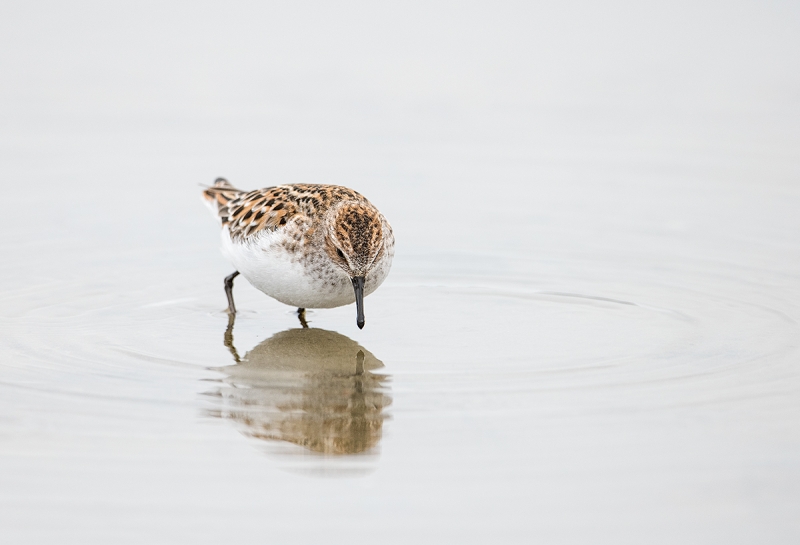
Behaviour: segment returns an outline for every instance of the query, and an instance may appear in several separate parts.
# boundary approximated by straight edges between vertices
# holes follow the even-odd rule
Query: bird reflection
[[[212,414],[219,417],[232,420],[239,424],[243,433],[257,439],[286,442],[301,446],[313,452],[331,456],[364,453],[376,447],[381,438],[385,408],[392,402],[387,392],[389,377],[371,372],[384,366],[374,355],[349,338],[336,332],[306,327],[279,332],[240,357],[233,343],[234,319],[231,315],[224,339],[237,364],[215,369],[225,374],[217,394],[222,400],[222,408]]]

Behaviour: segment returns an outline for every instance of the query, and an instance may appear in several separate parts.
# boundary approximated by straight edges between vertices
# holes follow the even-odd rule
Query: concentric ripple
[[[188,282],[176,290],[87,289],[92,283],[45,283],[6,310],[3,322],[8,333],[2,366],[2,383],[20,396],[45,406],[56,397],[79,413],[94,402],[106,407],[96,418],[155,418],[163,404],[224,418],[250,439],[285,446],[280,453],[315,453],[330,457],[378,452],[387,417],[462,414],[528,414],[543,418],[584,417],[609,413],[664,410],[710,403],[734,404],[777,394],[794,387],[791,365],[797,354],[798,325],[791,317],[791,302],[772,299],[775,283],[788,281],[775,275],[770,289],[738,281],[739,274],[711,263],[684,263],[682,269],[659,271],[604,262],[537,261],[474,255],[461,258],[458,270],[432,258],[412,261],[367,301],[368,328],[356,332],[350,307],[309,313],[312,329],[300,330],[292,312],[246,287],[240,287],[241,308],[236,327],[237,349],[231,346],[219,291]],[[359,369],[359,352],[367,358]]]

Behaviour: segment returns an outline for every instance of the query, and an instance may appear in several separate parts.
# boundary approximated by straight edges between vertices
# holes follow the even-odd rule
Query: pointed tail
[[[205,189],[202,194],[204,201],[218,220],[220,220],[220,211],[226,208],[229,202],[239,196],[243,192],[234,187],[225,179],[220,177],[216,179],[213,185]]]

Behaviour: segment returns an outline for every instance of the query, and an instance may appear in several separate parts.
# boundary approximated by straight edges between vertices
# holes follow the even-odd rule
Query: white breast
[[[285,304],[301,308],[331,308],[354,303],[355,297],[351,281],[345,272],[333,264],[324,252],[305,257],[288,251],[284,244],[290,238],[283,232],[264,231],[248,243],[231,241],[227,228],[222,228],[222,251],[240,273],[257,289]],[[391,259],[389,255],[369,273],[365,283],[365,295],[372,294],[388,275]]]

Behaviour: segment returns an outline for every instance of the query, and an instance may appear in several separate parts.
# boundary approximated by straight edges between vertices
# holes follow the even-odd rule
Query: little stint
[[[283,185],[250,191],[237,190],[225,178],[218,178],[213,185],[203,191],[204,199],[222,226],[222,251],[237,269],[224,280],[229,312],[233,316],[236,311],[232,291],[234,278],[241,273],[254,287],[281,302],[298,308],[301,324],[305,327],[305,308],[330,308],[356,303],[358,328],[365,326],[363,298],[376,290],[388,275],[394,254],[394,236],[388,221],[366,198],[351,189],[333,185],[303,184]]]

